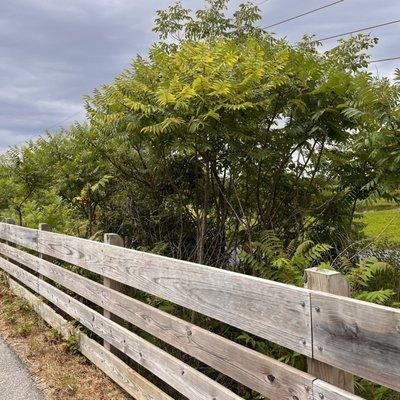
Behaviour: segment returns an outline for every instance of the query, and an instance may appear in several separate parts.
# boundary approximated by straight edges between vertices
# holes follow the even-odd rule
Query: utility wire
[[[400,59],[400,56],[396,57],[394,57],[381,59],[373,60],[369,61],[368,64],[384,62],[389,61],[396,60]]]
[[[278,22],[267,26],[261,29],[267,29],[293,20],[313,13],[321,10],[335,5],[341,3],[345,1],[346,0],[338,0],[328,4],[309,11],[303,13],[289,18]]]
[[[85,112],[85,110],[80,110],[80,111],[75,113],[64,119],[58,123],[52,125],[46,128],[46,130],[49,130],[55,127],[60,127],[60,125],[74,117],[80,114]]]
[[[344,36],[360,32],[371,29],[373,29],[384,26],[395,24],[400,22],[400,19],[392,21],[391,21],[384,23],[367,27],[356,30],[351,31],[334,35],[327,37],[319,39],[316,40],[320,42]]]
[[[264,0],[256,4],[256,6],[259,6],[267,2],[268,1],[270,0]]]

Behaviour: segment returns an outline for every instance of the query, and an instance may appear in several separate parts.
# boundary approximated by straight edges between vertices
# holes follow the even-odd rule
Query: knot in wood
[[[270,383],[273,383],[275,380],[275,376],[271,375],[273,374],[269,374],[268,373],[267,378]]]
[[[358,323],[352,323],[354,324],[344,325],[344,330],[346,334],[346,336],[353,339],[357,339],[359,336],[359,328],[357,324]]]

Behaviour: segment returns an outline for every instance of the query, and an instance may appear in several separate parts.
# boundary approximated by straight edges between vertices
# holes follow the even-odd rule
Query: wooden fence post
[[[114,233],[104,233],[104,243],[121,247],[124,247],[124,242],[123,238],[119,235]],[[119,292],[126,293],[126,285],[103,276],[103,285]],[[102,314],[106,317],[116,322],[121,323],[123,320],[108,311],[104,309]],[[105,348],[115,354],[119,355],[119,351],[108,343],[109,342],[104,341],[103,344]]]
[[[39,230],[51,232],[52,230],[51,226],[46,223],[39,223],[38,228]],[[39,253],[39,258],[49,261],[53,260],[51,258],[51,257],[41,253]],[[39,279],[45,280],[44,276],[40,274],[38,275]]]
[[[347,297],[350,297],[350,292],[349,285],[345,277],[339,272],[325,269],[321,269],[314,267],[316,268],[309,268],[305,270],[305,287],[308,289],[324,292]],[[307,359],[308,369],[308,373],[349,392],[354,393],[354,388],[353,375],[349,373],[319,361],[309,358]]]
[[[15,220],[10,218],[6,218],[5,221],[5,223],[15,225]],[[5,243],[5,244],[10,246],[14,246],[13,243],[6,240]],[[13,261],[9,259],[11,258],[5,257],[6,260],[11,261]]]

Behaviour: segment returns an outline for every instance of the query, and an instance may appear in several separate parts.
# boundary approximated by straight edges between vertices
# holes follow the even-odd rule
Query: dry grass
[[[57,333],[46,325],[34,312],[25,301],[12,295],[2,277],[0,275],[0,335],[17,353],[26,364],[33,376],[39,388],[43,391],[46,400],[126,400],[132,398],[126,394],[105,375],[82,356],[75,353],[73,344],[63,341]]]

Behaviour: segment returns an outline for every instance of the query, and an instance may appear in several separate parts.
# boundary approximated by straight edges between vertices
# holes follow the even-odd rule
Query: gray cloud
[[[165,8],[170,4],[170,0],[70,0],[66,2],[58,0],[1,0],[0,5],[0,149],[23,142],[42,133],[47,129],[70,124],[74,119],[83,119],[82,95],[91,93],[94,88],[112,80],[130,61],[137,53],[144,54],[156,36],[151,31],[156,8]],[[278,36],[286,36],[294,42],[307,33],[322,37],[386,21],[400,16],[400,6],[398,0],[347,0],[343,3],[297,20],[278,26],[274,30]],[[267,25],[321,5],[320,0],[270,0],[259,6],[263,11],[262,26]],[[373,59],[400,55],[397,42],[400,25],[393,25],[371,32],[381,38],[380,45],[372,51]],[[373,66],[371,71],[390,76],[399,62],[389,62]],[[201,0],[183,0],[184,4],[195,9],[201,4]],[[238,4],[240,0],[232,0],[232,7]],[[326,47],[333,45],[333,41],[326,43]]]

